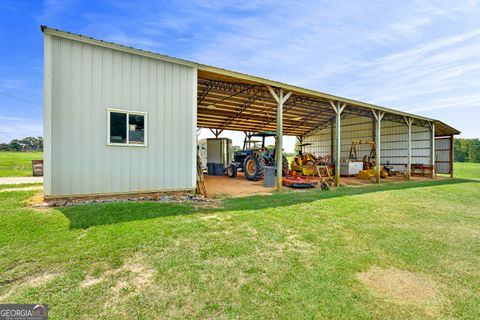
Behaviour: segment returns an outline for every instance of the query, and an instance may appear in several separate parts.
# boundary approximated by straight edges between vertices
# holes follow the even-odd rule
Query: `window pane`
[[[144,115],[140,115],[130,114],[129,117],[129,143],[132,144],[144,144]]]
[[[127,115],[124,113],[111,112],[110,115],[110,143],[126,143],[126,119]]]

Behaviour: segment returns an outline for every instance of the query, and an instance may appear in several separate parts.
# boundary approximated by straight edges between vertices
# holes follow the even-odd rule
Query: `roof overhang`
[[[316,129],[332,125],[335,115],[331,103],[347,104],[342,117],[357,116],[365,116],[373,118],[373,111],[385,112],[384,120],[388,120],[405,123],[405,118],[413,118],[415,125],[426,126],[435,122],[435,135],[440,136],[459,134],[459,131],[442,122],[437,120],[376,105],[337,96],[276,81],[198,63],[104,41],[81,35],[41,26],[41,30],[46,34],[69,39],[128,53],[178,64],[198,69],[198,126],[212,129],[250,131],[276,131],[276,102],[268,91],[267,85],[293,93],[284,106],[284,134],[289,135],[302,135]]]
[[[283,117],[283,130],[285,135],[304,135],[314,130],[328,127],[334,124],[336,114],[331,106],[332,102],[347,105],[341,117],[363,116],[374,119],[373,111],[378,112],[385,112],[384,120],[406,124],[406,118],[413,118],[413,123],[418,126],[429,127],[430,123],[435,123],[435,135],[440,136],[459,134],[459,131],[437,120],[371,104],[332,95],[274,81],[210,66],[198,65],[198,97],[197,101],[198,109],[198,127],[223,130],[237,130],[253,132],[258,131],[276,131],[276,113],[277,103],[268,90],[268,86],[282,89],[286,92],[292,92],[290,98],[285,102]]]

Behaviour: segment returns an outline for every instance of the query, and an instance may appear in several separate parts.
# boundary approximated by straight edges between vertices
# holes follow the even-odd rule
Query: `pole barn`
[[[340,185],[340,168],[348,157],[351,141],[360,139],[376,141],[377,179],[379,183],[379,166],[388,163],[401,170],[405,169],[408,178],[417,167],[428,171],[433,178],[436,173],[453,173],[453,138],[459,131],[437,120],[232,71],[128,47],[42,26],[44,37],[44,190],[46,198],[165,192],[174,191],[195,191],[197,175],[197,128],[208,128],[218,133],[224,130],[235,130],[250,133],[262,131],[277,132],[277,190],[282,188],[282,135],[295,136],[304,143],[311,143],[301,148],[306,151],[330,158],[336,169],[335,184]]]

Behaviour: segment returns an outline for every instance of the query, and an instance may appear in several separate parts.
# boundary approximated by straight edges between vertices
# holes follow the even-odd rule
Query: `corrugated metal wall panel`
[[[436,162],[436,173],[439,174],[449,174],[450,172],[450,164],[448,163],[442,163]]]
[[[371,119],[364,117],[360,117],[349,117],[342,119],[341,128],[341,159],[348,159],[352,140],[372,140],[373,128],[373,123]],[[310,134],[304,136],[303,141],[305,143],[312,143],[312,145],[305,147],[305,152],[311,152],[317,155],[323,156],[330,155],[331,151],[331,146],[332,132],[331,128],[327,128],[315,131]],[[370,152],[368,145],[362,145],[357,148],[357,153],[359,156]],[[333,136],[334,142],[336,137],[335,128],[333,128]],[[335,145],[333,149],[335,153]]]
[[[407,126],[400,123],[386,121],[382,121],[381,134],[381,161],[383,165],[388,161],[392,164],[399,170],[405,170],[408,158],[408,130]],[[342,119],[341,128],[341,159],[346,159],[348,158],[352,140],[371,140],[375,141],[375,130],[376,124],[371,118],[355,116]],[[431,130],[427,128],[416,126],[412,126],[412,164],[418,163],[427,164],[431,164]],[[330,154],[331,128],[326,128],[307,135],[302,139],[306,143],[312,143],[312,145],[305,148],[305,151],[314,153],[324,156]],[[357,150],[357,156],[360,160],[364,155],[370,154],[370,149],[368,145],[361,145]],[[335,128],[334,130],[334,140],[335,138]]]
[[[431,164],[431,130],[428,128],[416,126],[412,126],[412,164],[423,164],[427,165]]]
[[[435,143],[435,156],[436,168],[436,172],[440,174],[450,174],[450,159],[451,155],[450,148],[451,141],[449,137],[447,138],[436,138]]]
[[[382,135],[381,138],[381,162],[393,165],[395,169],[403,171],[406,170],[406,164],[408,161],[408,128],[406,124],[404,125],[399,123],[387,121],[382,121],[381,128]]]
[[[196,79],[196,69],[133,55],[52,36],[52,79],[51,170],[51,181],[46,189],[52,196],[82,194],[189,189],[195,188],[195,158],[196,146],[193,137],[196,131],[196,106],[192,90],[196,90],[191,79]],[[111,108],[147,112],[147,147],[107,146],[107,108]]]
[[[312,145],[304,147],[304,152],[309,152],[319,156],[325,156],[330,155],[331,151],[331,128],[326,128],[318,131],[310,135],[306,135],[303,139],[303,143],[312,143]]]
[[[352,140],[374,140],[373,133],[374,122],[370,118],[364,117],[354,116],[356,117],[349,117],[345,119],[342,119],[341,126],[341,146],[340,151],[342,159],[348,159],[350,153],[351,145]],[[358,160],[362,159],[363,155],[369,155],[371,149],[369,145],[363,144],[358,146],[357,147],[357,156]]]

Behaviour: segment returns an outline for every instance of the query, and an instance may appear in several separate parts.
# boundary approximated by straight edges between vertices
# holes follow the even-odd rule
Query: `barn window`
[[[107,120],[108,118],[108,133],[107,137],[108,145],[137,146],[146,146],[147,144],[146,128],[147,120],[146,122],[147,113],[143,112],[121,110],[115,109],[107,109],[108,113]]]

